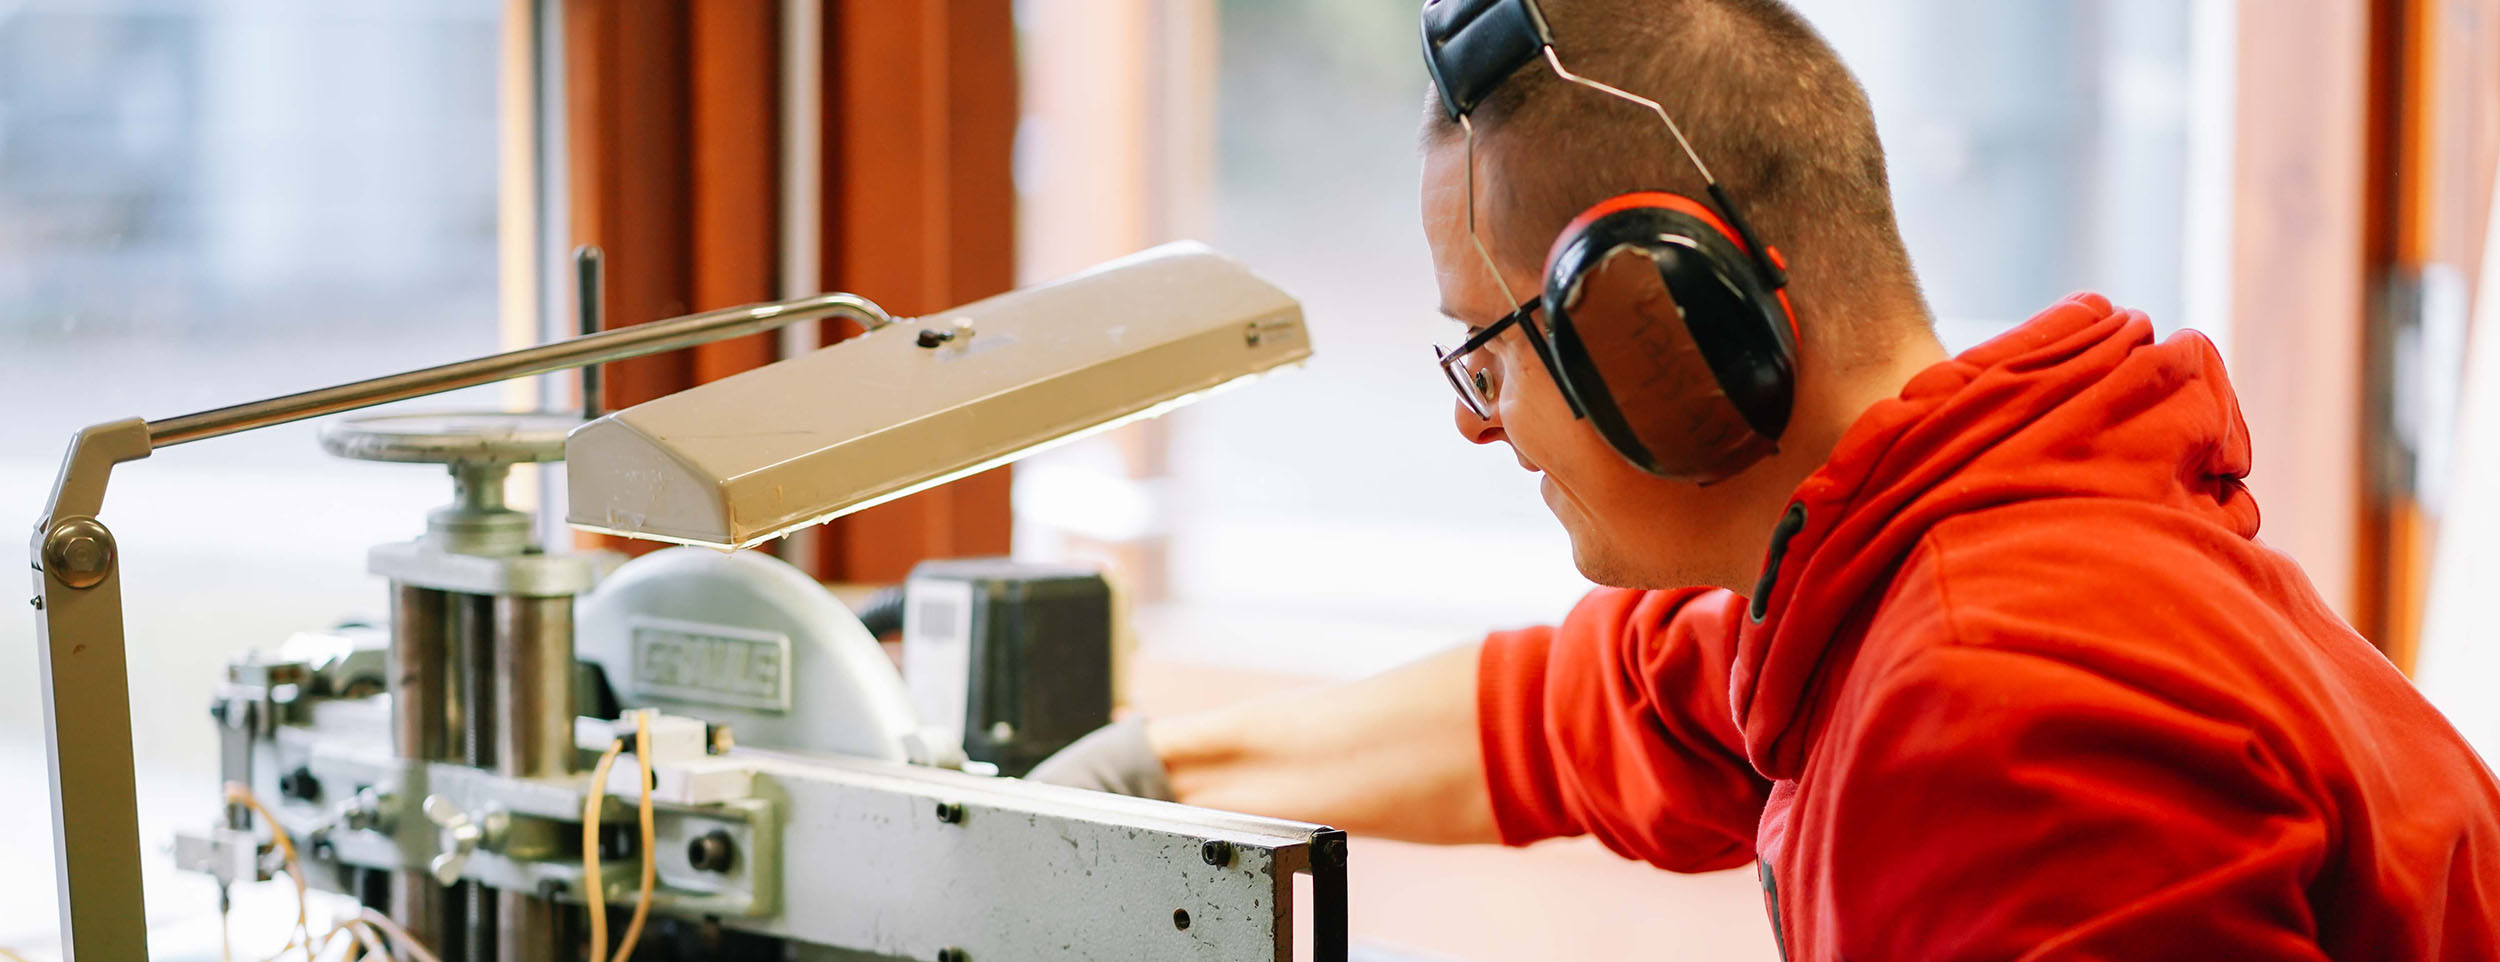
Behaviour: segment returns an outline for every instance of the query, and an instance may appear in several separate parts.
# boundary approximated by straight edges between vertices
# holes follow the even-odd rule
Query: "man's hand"
[[[1476,676],[1480,645],[1467,645],[1367,679],[1289,693],[1203,712],[1112,725],[1073,744],[1032,771],[1031,779],[1334,826],[1357,834],[1430,843],[1496,842],[1477,721]]]
[[[1100,728],[1049,757],[1025,775],[1029,780],[1124,795],[1167,801],[1176,800],[1164,764],[1147,738],[1145,719],[1131,719]]]

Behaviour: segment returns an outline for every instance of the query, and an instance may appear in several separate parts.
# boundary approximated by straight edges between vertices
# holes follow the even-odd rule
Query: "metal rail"
[[[891,323],[892,317],[871,301],[853,294],[835,293],[691,314],[512,351],[156,421],[147,424],[152,449],[488,383],[625,359],[777,329],[794,323],[829,318],[849,319],[872,331]]]

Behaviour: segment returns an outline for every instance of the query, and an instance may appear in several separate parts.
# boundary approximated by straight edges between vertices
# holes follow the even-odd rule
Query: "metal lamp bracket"
[[[498,354],[152,422],[133,418],[92,425],[75,435],[31,540],[46,731],[64,962],[147,960],[125,635],[118,576],[119,552],[111,531],[98,518],[113,465],[148,457],[157,448],[478,385],[652,354],[830,317],[851,319],[872,330],[893,322],[882,309],[857,295],[838,293],[698,313]]]

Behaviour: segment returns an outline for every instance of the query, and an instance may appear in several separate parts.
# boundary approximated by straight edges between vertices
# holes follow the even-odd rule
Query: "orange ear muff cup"
[[[1682,196],[1653,192],[1613,197],[1577,217],[1550,253],[1544,295],[1546,331],[1563,387],[1618,453],[1651,474],[1707,484],[1733,475],[1775,451],[1793,404],[1796,329],[1780,292],[1765,286],[1753,261],[1709,208]]]

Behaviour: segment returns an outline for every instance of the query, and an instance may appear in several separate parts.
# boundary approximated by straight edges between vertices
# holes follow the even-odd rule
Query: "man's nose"
[[[1464,401],[1453,401],[1455,427],[1459,432],[1471,442],[1479,444],[1487,444],[1506,439],[1501,423],[1498,410],[1486,417],[1478,417]]]

